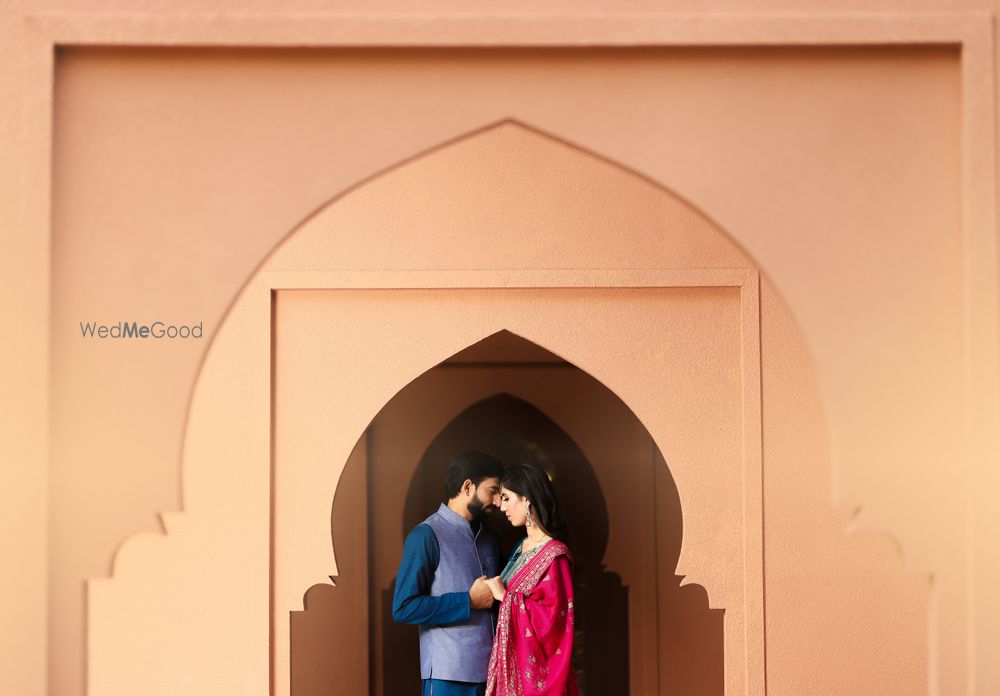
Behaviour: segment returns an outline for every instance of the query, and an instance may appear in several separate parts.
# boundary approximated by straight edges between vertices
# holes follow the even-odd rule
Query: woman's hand
[[[500,577],[496,576],[487,580],[486,582],[492,593],[494,598],[498,601],[503,601],[505,594],[505,587]]]

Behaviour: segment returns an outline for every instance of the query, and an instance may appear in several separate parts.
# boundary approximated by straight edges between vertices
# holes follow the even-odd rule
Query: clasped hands
[[[489,609],[492,605],[494,600],[498,601],[502,601],[505,595],[505,587],[499,576],[488,578],[485,576],[479,576],[474,582],[469,592],[471,607],[474,609]]]

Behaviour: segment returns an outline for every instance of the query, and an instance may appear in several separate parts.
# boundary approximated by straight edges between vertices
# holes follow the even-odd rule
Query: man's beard
[[[467,511],[471,514],[473,521],[480,522],[484,520],[488,514],[494,510],[495,506],[491,504],[488,506],[477,498],[473,498],[467,505]]]

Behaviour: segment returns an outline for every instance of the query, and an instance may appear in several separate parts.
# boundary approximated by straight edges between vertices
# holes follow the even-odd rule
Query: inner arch
[[[394,694],[413,690],[418,676],[416,630],[391,621],[392,589],[404,535],[439,504],[443,469],[453,455],[470,448],[490,451],[505,460],[530,458],[552,471],[558,494],[565,501],[577,571],[581,627],[575,665],[590,693],[629,693],[629,681],[648,682],[639,672],[657,671],[666,693],[721,696],[723,680],[723,610],[710,610],[705,590],[696,585],[679,586],[682,579],[673,573],[680,551],[682,517],[677,490],[664,459],[646,429],[622,401],[597,380],[568,361],[508,331],[501,331],[459,352],[419,376],[391,399],[374,419],[359,443],[366,455],[350,459],[339,487],[332,511],[332,530],[341,575],[335,587],[315,585],[306,596],[306,611],[292,613],[293,695],[310,696],[344,678],[344,670],[359,669],[359,663],[333,665],[308,657],[324,649],[323,626],[344,630],[344,603],[358,596],[351,579],[359,572],[339,559],[353,557],[359,521],[355,505],[360,495],[366,499],[367,548],[367,613],[368,655],[371,694]],[[443,428],[425,433],[415,422],[445,401],[451,417]],[[383,505],[381,492],[403,485],[407,491],[402,509]],[[652,661],[630,651],[650,636],[662,647]],[[554,392],[560,397],[543,411],[534,402]],[[655,510],[647,519],[635,515],[643,506]]]

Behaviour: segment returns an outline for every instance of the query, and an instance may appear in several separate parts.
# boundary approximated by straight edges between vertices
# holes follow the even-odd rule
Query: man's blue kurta
[[[441,558],[441,551],[437,535],[430,525],[423,523],[414,528],[405,540],[403,554],[396,580],[393,602],[393,617],[397,622],[437,627],[468,623],[472,614],[468,590],[431,595],[431,589]],[[427,696],[482,696],[485,691],[485,683],[423,678],[422,695]],[[488,550],[479,561],[483,562],[482,574],[491,577],[498,573],[499,543],[495,536],[484,529],[476,537],[478,548],[485,542]],[[443,504],[437,514],[444,515],[453,523],[460,519],[463,524],[470,524]]]

